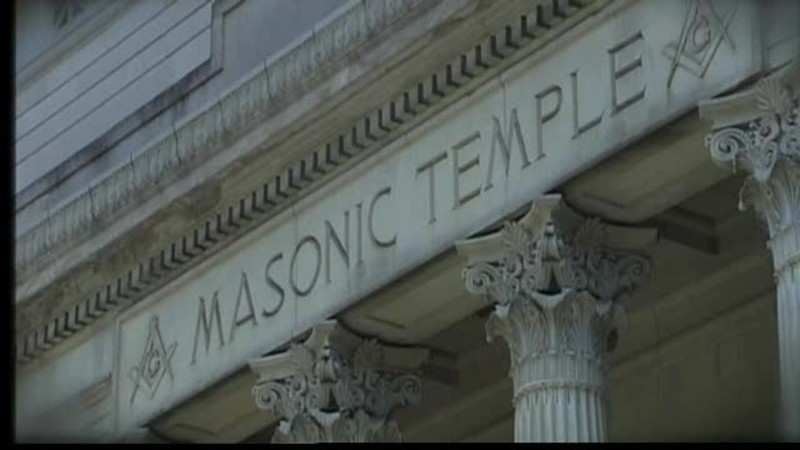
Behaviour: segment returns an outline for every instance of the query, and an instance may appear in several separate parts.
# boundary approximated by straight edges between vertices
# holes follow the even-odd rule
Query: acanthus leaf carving
[[[756,99],[759,116],[745,123],[721,128],[706,136],[706,144],[709,148],[713,161],[723,165],[730,165],[735,172],[741,166],[749,173],[740,192],[739,209],[753,207],[772,235],[787,227],[800,222],[800,111],[798,107],[798,96],[777,78],[765,78],[758,82],[753,89]]]
[[[754,86],[758,107],[765,115],[768,118],[776,116],[788,116],[794,107],[794,97],[792,93],[782,82],[775,78],[766,78],[761,80]]]
[[[650,265],[648,258],[630,250],[613,248],[608,245],[608,226],[596,218],[560,219],[553,212],[554,206],[545,206],[546,212],[536,212],[537,223],[533,228],[529,219],[506,223],[496,237],[498,245],[502,245],[502,254],[488,259],[478,258],[462,272],[469,292],[485,295],[496,307],[486,324],[487,338],[502,337],[507,341],[512,355],[512,373],[526,361],[552,354],[581,354],[592,360],[601,361],[604,352],[615,344],[618,330],[626,324],[624,312],[618,300],[642,284],[649,277]],[[549,199],[544,199],[542,204],[555,204]]]
[[[386,369],[384,365],[384,345],[374,339],[360,340],[355,349],[347,350],[332,338],[333,327],[324,327],[314,330],[315,334],[303,344],[293,344],[282,354],[263,359],[290,369],[287,376],[285,370],[277,370],[281,375],[275,377],[273,370],[259,370],[262,380],[252,389],[258,408],[273,412],[283,419],[273,438],[273,442],[369,442],[377,440],[399,441],[400,436],[397,424],[387,418],[395,408],[419,402],[421,398],[421,379],[415,373]]]
[[[469,292],[486,295],[502,311],[515,300],[535,302],[539,307],[551,309],[580,292],[587,291],[597,300],[597,312],[603,314],[608,312],[613,301],[638,286],[649,274],[649,262],[643,257],[634,253],[607,248],[602,245],[606,232],[604,224],[595,218],[588,218],[581,221],[575,229],[566,234],[558,229],[556,223],[550,220],[535,239],[520,223],[506,223],[501,232],[505,251],[500,261],[480,261],[467,267],[463,273]]]

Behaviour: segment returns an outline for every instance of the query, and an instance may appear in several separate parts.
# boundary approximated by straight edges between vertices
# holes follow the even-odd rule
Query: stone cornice
[[[53,293],[18,306],[18,361],[28,361],[70,338],[107,313],[141,299],[227,242],[286,207],[295,199],[356,161],[369,150],[374,150],[415,120],[482,79],[487,74],[533,48],[565,30],[559,24],[574,25],[596,8],[581,10],[584,2],[547,1],[530,5],[527,11],[476,46],[472,46],[389,101],[373,109],[349,128],[313,151],[285,164],[280,172],[263,180],[258,188],[220,205],[211,216],[197,222],[186,232],[152,256],[140,256],[109,283],[84,300],[67,302]],[[275,102],[285,107],[311,79],[317,64],[313,58],[303,62],[299,54],[316,55],[314,45],[331,45],[328,41],[336,41],[336,20],[331,24],[333,31],[320,30],[298,47],[300,53],[288,53],[275,60],[284,62],[281,73],[270,64],[196,117],[188,121],[149,150],[88,192],[82,201],[75,202],[58,218],[47,223],[69,223],[63,230],[72,229],[126,207],[143,192],[154,193],[163,187],[155,181],[173,173],[185,173],[184,163],[206,160],[238,130],[251,128]],[[42,255],[45,241],[52,243],[67,239],[45,227],[35,238],[28,236],[22,258],[29,263],[35,254]],[[366,30],[370,21],[362,10],[356,22]],[[138,194],[131,191],[133,185],[144,187]],[[333,34],[323,38],[325,31]]]

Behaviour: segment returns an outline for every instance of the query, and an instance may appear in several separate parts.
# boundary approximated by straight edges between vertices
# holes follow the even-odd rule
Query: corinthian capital
[[[603,352],[608,339],[623,322],[624,314],[617,300],[643,282],[650,272],[649,260],[638,252],[655,239],[655,231],[651,229],[620,227],[605,224],[596,219],[582,217],[563,204],[559,195],[549,195],[536,202],[525,217],[518,222],[506,222],[501,231],[490,235],[456,243],[458,251],[468,257],[468,266],[463,272],[469,292],[485,295],[496,307],[487,324],[488,338],[500,334],[509,342],[514,362],[524,357],[555,349],[569,349],[597,355]]]
[[[741,168],[747,171],[748,175],[740,193],[739,209],[752,206],[767,225],[771,236],[775,236],[788,227],[800,223],[800,113],[798,109],[798,70],[797,65],[781,76],[774,76],[760,80],[751,90],[700,104],[700,116],[715,121],[713,130],[706,138],[706,144],[710,150],[712,158],[717,164],[729,167],[734,171]]]
[[[282,353],[251,361],[250,366],[260,377],[253,391],[257,406],[282,418],[272,442],[365,442],[400,441],[401,436],[396,422],[388,419],[391,412],[398,407],[419,402],[421,395],[421,379],[414,373],[428,357],[428,350],[390,347],[373,340],[361,339],[338,327],[335,321],[328,321],[316,326],[307,340],[301,344],[291,344],[289,349]]]

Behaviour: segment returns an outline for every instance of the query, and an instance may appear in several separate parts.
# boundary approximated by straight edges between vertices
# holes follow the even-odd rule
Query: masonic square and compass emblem
[[[738,0],[721,2],[718,6],[728,7],[721,13],[710,0],[691,0],[683,22],[678,42],[671,42],[665,47],[664,52],[672,61],[667,83],[667,87],[669,88],[679,66],[702,79],[712,60],[718,48],[723,41],[735,51],[734,41],[727,29],[735,16],[738,5]]]
[[[134,366],[131,370],[130,375],[134,383],[134,387],[130,401],[133,402],[139,389],[143,390],[147,396],[152,400],[164,376],[168,374],[170,379],[174,379],[171,367],[171,359],[177,347],[177,343],[173,342],[166,348],[160,332],[157,317],[153,317],[150,322],[149,326],[149,330],[142,355],[138,366]]]

